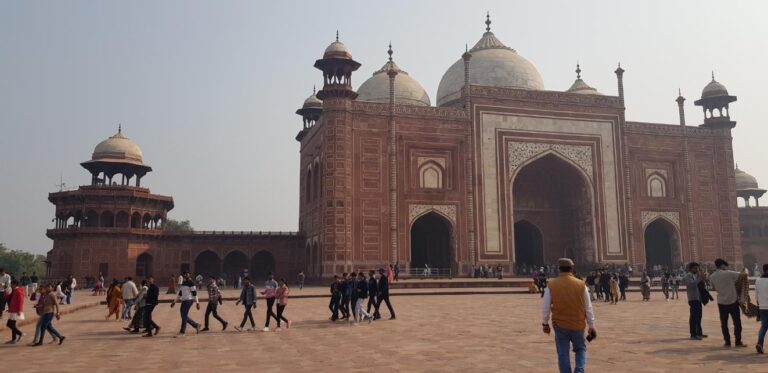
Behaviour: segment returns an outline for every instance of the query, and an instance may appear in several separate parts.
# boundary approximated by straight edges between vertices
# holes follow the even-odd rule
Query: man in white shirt
[[[763,353],[763,346],[766,333],[768,330],[768,264],[763,264],[761,277],[756,280],[755,285],[756,300],[759,308],[759,318],[761,325],[758,335],[758,339],[756,347],[757,352],[761,354]]]
[[[189,312],[193,303],[196,305],[197,310],[200,310],[199,300],[196,287],[191,275],[187,272],[184,277],[185,279],[180,286],[176,297],[170,306],[173,308],[177,302],[181,302],[180,312],[181,320],[181,325],[179,333],[174,337],[184,337],[187,323],[188,324],[193,327],[198,334],[200,330],[200,325],[189,317]]]
[[[126,320],[131,320],[131,310],[135,302],[135,300],[138,294],[138,289],[133,281],[131,277],[126,277],[121,289],[122,289],[122,296],[124,303],[124,307],[123,311],[122,318]]]
[[[747,347],[742,342],[742,327],[740,317],[740,311],[735,283],[739,276],[738,272],[728,270],[728,263],[724,260],[720,258],[715,260],[715,265],[717,269],[713,274],[709,276],[709,282],[717,293],[717,300],[722,332],[724,340],[724,347],[731,347],[731,341],[728,326],[729,315],[733,320],[735,340],[735,346],[740,347]]]

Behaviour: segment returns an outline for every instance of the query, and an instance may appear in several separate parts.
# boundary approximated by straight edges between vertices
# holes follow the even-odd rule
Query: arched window
[[[425,162],[419,169],[419,173],[420,187],[427,189],[443,189],[443,171],[442,167],[438,164],[433,162]]]
[[[320,196],[320,183],[321,185],[320,179],[321,175],[320,174],[320,164],[318,160],[316,163],[315,161],[314,172],[314,178],[313,199],[318,199],[316,198]]]
[[[664,178],[656,174],[652,174],[647,181],[648,197],[667,197],[666,188],[666,184]]]
[[[305,179],[306,188],[305,186],[306,202],[310,203],[312,199],[312,183],[313,173],[311,167],[310,167],[307,173],[306,180]]]

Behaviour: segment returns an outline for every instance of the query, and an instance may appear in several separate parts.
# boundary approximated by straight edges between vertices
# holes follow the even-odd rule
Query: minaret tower
[[[353,125],[352,102],[358,95],[352,88],[351,75],[362,65],[353,59],[349,49],[340,41],[337,30],[336,39],[325,50],[322,58],[317,60],[314,66],[323,72],[324,84],[316,96],[323,101],[322,116],[322,144],[320,149],[323,167],[320,185],[324,188],[321,193],[321,213],[322,229],[320,233],[321,269],[322,274],[342,273],[352,270],[353,257],[354,253],[352,245],[353,146],[352,129]]]
[[[302,117],[303,123],[303,129],[296,135],[296,140],[299,141],[303,138],[307,131],[315,125],[319,119],[322,112],[323,102],[317,97],[316,92],[314,87],[313,92],[304,102],[301,108],[295,112]]]

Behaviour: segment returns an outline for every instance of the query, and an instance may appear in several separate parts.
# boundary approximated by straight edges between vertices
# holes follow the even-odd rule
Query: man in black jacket
[[[145,337],[151,337],[159,333],[160,328],[152,319],[152,312],[158,303],[159,293],[159,289],[155,282],[154,276],[148,276],[147,281],[147,286],[148,288],[145,300],[144,315],[143,320],[146,334],[142,335]]]
[[[339,307],[341,296],[341,283],[340,279],[338,275],[334,275],[334,280],[330,286],[331,298],[329,304],[329,308],[332,313],[331,320],[335,322],[338,318]]]
[[[376,304],[377,282],[375,276],[375,271],[370,269],[369,273],[368,288],[368,297],[369,295],[367,306],[367,312],[370,313],[372,307],[375,309],[374,316],[376,318],[380,317],[377,310]]]
[[[357,303],[358,297],[358,291],[357,287],[358,285],[357,276],[357,272],[351,272],[349,276],[347,283],[348,288],[349,292],[349,303],[345,305],[352,313],[353,317],[350,321],[359,322],[357,313],[355,309]]]
[[[367,319],[370,325],[374,317],[368,312],[363,309],[363,303],[368,297],[368,283],[363,272],[360,272],[357,278],[356,289],[356,300],[354,304],[354,309],[356,322],[359,323],[359,322]]]
[[[382,302],[385,302],[391,315],[390,320],[395,320],[396,318],[395,313],[391,304],[389,300],[389,295],[388,280],[386,276],[384,268],[379,268],[379,273],[377,299],[375,314],[380,315],[375,319],[381,318],[379,311],[380,306]]]
[[[341,297],[339,306],[339,310],[341,311],[342,315],[341,319],[348,319],[350,315],[349,308],[349,302],[352,288],[350,288],[347,273],[343,273],[340,284]]]
[[[620,299],[622,301],[626,301],[626,289],[628,288],[629,284],[629,280],[628,276],[624,273],[623,272],[619,275],[619,279]]]

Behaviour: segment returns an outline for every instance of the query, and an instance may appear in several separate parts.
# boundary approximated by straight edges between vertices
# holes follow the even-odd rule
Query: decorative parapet
[[[395,105],[395,115],[428,117],[461,120],[469,120],[468,114],[465,110],[449,107],[418,106],[410,105]],[[379,103],[359,101],[354,101],[352,107],[352,111],[362,112],[367,114],[380,115],[390,115],[389,103]]]
[[[615,108],[619,109],[623,108],[620,99],[616,96],[579,94],[555,91],[549,91],[531,90],[486,86],[472,85],[470,90],[472,97],[485,97],[515,99],[531,101],[537,101],[556,102],[562,104],[570,104],[595,107],[600,107]]]

